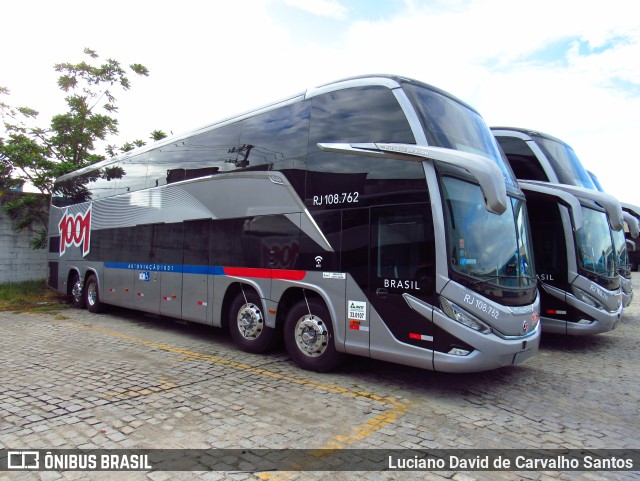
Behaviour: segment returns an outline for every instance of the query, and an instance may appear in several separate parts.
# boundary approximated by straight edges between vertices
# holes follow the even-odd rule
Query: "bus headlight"
[[[573,293],[578,299],[592,307],[599,309],[602,309],[602,305],[593,297],[577,287],[573,286]]]
[[[443,297],[440,297],[440,302],[443,312],[452,319],[470,328],[483,334],[487,334],[491,332],[491,327],[476,317],[460,307],[456,304]]]

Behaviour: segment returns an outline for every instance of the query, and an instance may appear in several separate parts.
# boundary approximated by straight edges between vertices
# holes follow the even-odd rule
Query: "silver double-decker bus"
[[[626,242],[622,232],[625,216],[618,201],[611,196],[598,191],[571,147],[557,138],[532,130],[507,127],[492,127],[492,131],[504,152],[527,197],[541,297],[541,316],[544,332],[578,335],[603,333],[613,330],[620,319],[623,307],[632,299],[631,279],[626,262]]]
[[[97,312],[109,304],[229,329],[234,342],[243,350],[262,353],[282,338],[292,360],[304,369],[327,371],[337,366],[347,353],[440,371],[463,372],[487,370],[520,362],[536,352],[539,342],[539,304],[524,196],[483,119],[474,109],[444,91],[411,79],[379,75],[342,80],[308,90],[291,98],[167,139],[60,177],[55,184],[50,217],[50,287],[70,296],[73,304]]]

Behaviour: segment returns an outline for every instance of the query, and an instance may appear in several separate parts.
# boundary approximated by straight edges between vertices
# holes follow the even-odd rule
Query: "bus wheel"
[[[271,347],[275,337],[275,329],[267,326],[261,300],[258,294],[252,289],[245,288],[244,291],[239,293],[234,299],[230,308],[229,328],[231,336],[236,345],[245,352],[258,353],[264,352]]]
[[[103,311],[103,305],[100,300],[97,279],[95,275],[91,274],[88,278],[85,285],[84,292],[84,296],[86,305],[88,310],[93,313],[97,313]]]
[[[300,301],[293,306],[287,315],[284,328],[284,339],[287,350],[293,361],[299,366],[304,369],[320,372],[326,372],[336,367],[342,362],[344,355],[336,350],[330,315],[324,303],[318,299],[310,299],[307,304],[306,300]]]
[[[71,304],[74,308],[82,309],[86,306],[85,301],[82,281],[78,273],[74,273],[71,282]]]

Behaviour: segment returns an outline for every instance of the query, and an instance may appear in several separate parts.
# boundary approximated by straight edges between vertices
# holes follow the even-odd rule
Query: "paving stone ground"
[[[116,308],[101,316],[73,309],[50,313],[0,313],[0,365],[2,369],[0,389],[0,448],[20,449],[217,448],[385,448],[446,449],[469,448],[531,449],[572,448],[640,449],[640,390],[637,373],[640,366],[640,274],[633,273],[637,299],[624,313],[619,327],[611,333],[590,337],[543,336],[539,354],[521,364],[490,372],[458,375],[442,374],[361,358],[350,358],[344,367],[325,375],[298,370],[282,348],[266,355],[252,355],[238,351],[223,331],[205,326],[188,325]],[[446,472],[418,473],[396,472],[290,472],[284,473],[178,472],[24,472],[0,472],[0,479],[31,480],[125,479],[161,481],[171,479],[369,479],[490,480],[494,479],[559,480],[640,479],[639,472]]]

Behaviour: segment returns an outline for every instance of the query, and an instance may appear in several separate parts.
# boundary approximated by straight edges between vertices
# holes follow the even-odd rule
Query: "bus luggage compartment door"
[[[140,269],[135,269],[134,290],[134,307],[139,310],[151,313],[159,313],[160,279],[161,273],[147,268],[151,266],[145,266]]]

